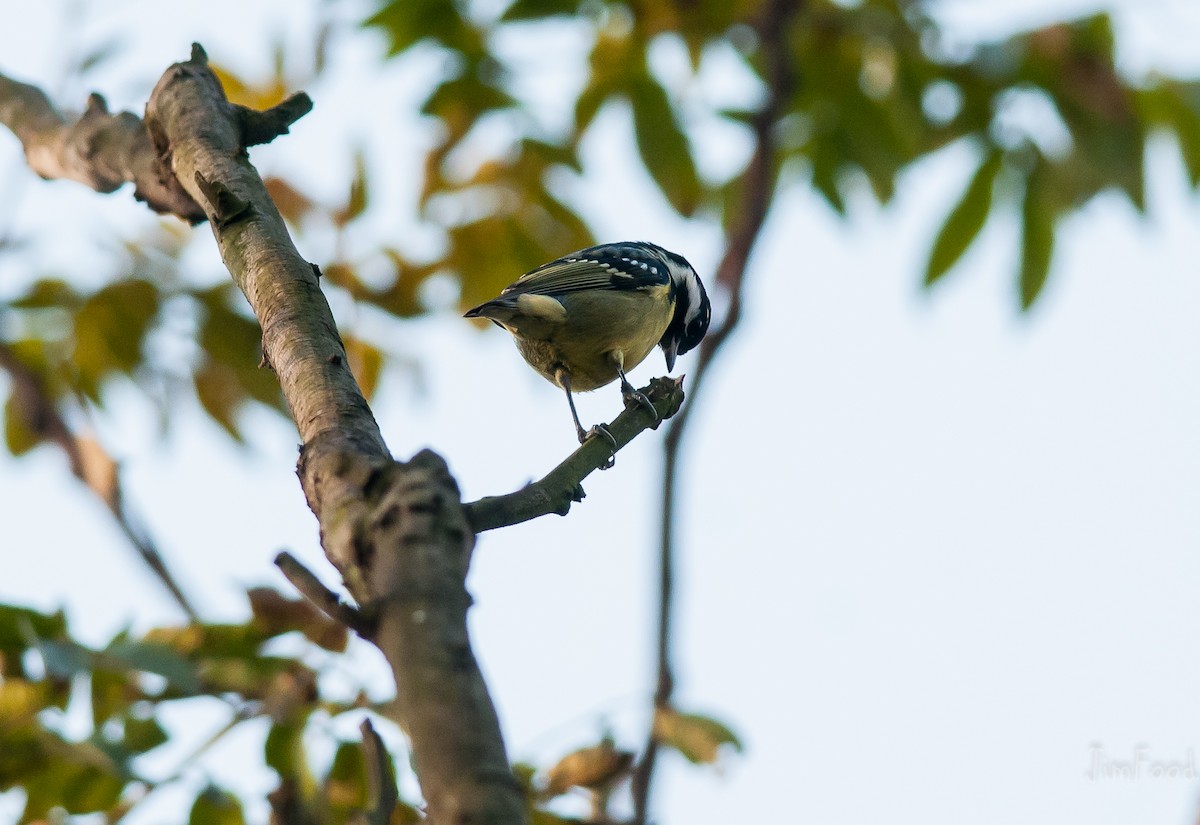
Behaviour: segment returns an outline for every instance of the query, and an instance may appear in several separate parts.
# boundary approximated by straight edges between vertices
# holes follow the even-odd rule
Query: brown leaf
[[[549,770],[544,794],[549,797],[560,795],[574,786],[597,790],[610,786],[627,774],[633,760],[633,753],[616,749],[612,740],[607,738],[599,744],[575,751],[565,756]]]

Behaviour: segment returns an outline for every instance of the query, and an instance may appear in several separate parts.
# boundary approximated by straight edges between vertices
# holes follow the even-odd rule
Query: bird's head
[[[673,317],[659,345],[663,349],[668,369],[673,370],[676,356],[688,352],[699,344],[707,332],[711,317],[711,305],[704,287],[694,268],[682,256],[662,249],[668,267],[675,304]]]

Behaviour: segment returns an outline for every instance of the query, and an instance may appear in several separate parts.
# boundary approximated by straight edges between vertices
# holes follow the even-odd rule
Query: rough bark
[[[262,114],[229,104],[201,49],[195,47],[190,60],[170,67],[157,84],[147,105],[146,126],[160,163],[202,207],[211,224],[224,263],[247,298],[262,327],[264,358],[275,371],[303,444],[298,471],[308,503],[319,520],[323,547],[358,603],[364,629],[389,663],[397,681],[396,720],[411,737],[414,762],[433,823],[514,823],[525,821],[523,804],[508,763],[497,717],[469,644],[465,619],[469,601],[464,582],[473,542],[455,484],[441,458],[426,450],[406,464],[393,461],[351,372],[329,308],[318,285],[318,271],[299,255],[244,148],[282,133],[308,106],[298,97]]]

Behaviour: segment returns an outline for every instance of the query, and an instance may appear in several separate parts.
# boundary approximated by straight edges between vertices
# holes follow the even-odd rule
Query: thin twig
[[[315,606],[332,619],[343,624],[365,638],[370,638],[372,630],[371,623],[361,611],[343,601],[336,593],[324,585],[317,576],[286,550],[276,556],[275,563],[288,581]]]
[[[72,474],[100,498],[122,532],[139,555],[191,621],[199,622],[198,613],[167,566],[162,554],[141,528],[121,494],[119,478],[114,464],[113,477],[106,482],[112,487],[107,490],[98,489],[89,478],[87,462],[79,439],[67,424],[54,401],[46,391],[40,377],[19,358],[9,346],[0,341],[0,368],[8,373],[13,384],[13,393],[18,402],[13,405],[14,413],[22,413],[25,425],[37,438],[56,444],[66,455]]]
[[[581,483],[591,473],[604,466],[610,457],[647,429],[656,428],[660,421],[673,417],[680,409],[684,398],[681,379],[657,378],[641,390],[655,408],[658,418],[652,416],[640,405],[630,405],[606,428],[616,443],[616,449],[602,438],[590,438],[542,479],[512,493],[484,498],[464,505],[468,521],[476,533],[520,523],[551,513],[566,515],[572,503],[581,501],[584,496]]]
[[[755,148],[742,180],[742,196],[735,213],[740,218],[728,233],[725,253],[716,273],[716,287],[728,297],[727,310],[719,323],[711,330],[701,344],[691,383],[691,402],[673,421],[664,440],[663,500],[661,522],[656,681],[654,704],[656,709],[669,706],[674,687],[671,651],[675,546],[674,527],[678,496],[680,449],[690,414],[711,364],[740,321],[747,262],[764,223],[772,201],[777,175],[775,127],[792,93],[795,81],[786,42],[790,22],[804,5],[794,0],[772,0],[764,9],[758,26],[768,98],[754,119]],[[636,824],[643,825],[647,822],[651,784],[659,745],[651,730],[642,756],[631,777]]]

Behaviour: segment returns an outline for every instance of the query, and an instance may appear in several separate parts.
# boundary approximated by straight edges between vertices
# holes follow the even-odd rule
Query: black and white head
[[[676,356],[690,351],[699,344],[707,332],[711,317],[711,305],[703,284],[695,270],[686,259],[675,253],[662,249],[662,254],[668,267],[675,304],[673,317],[659,345],[663,349],[668,369],[673,370]]]

